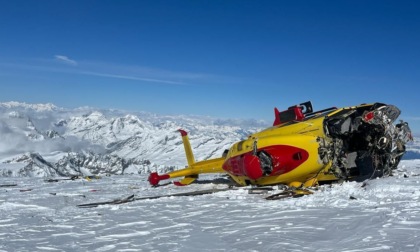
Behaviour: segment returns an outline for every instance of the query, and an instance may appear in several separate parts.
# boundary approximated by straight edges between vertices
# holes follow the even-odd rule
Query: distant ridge
[[[112,109],[97,109],[89,107],[81,107],[73,109],[60,108],[51,103],[41,104],[30,104],[23,102],[12,101],[0,103],[0,133],[2,137],[0,144],[0,175],[7,176],[56,176],[86,174],[104,174],[143,173],[158,169],[165,170],[184,166],[186,162],[180,135],[177,130],[181,128],[189,132],[191,142],[198,160],[206,159],[220,156],[231,144],[268,125],[264,121],[251,120],[211,118],[206,116],[166,115],[161,115],[145,112],[128,112]],[[76,162],[74,158],[64,158],[69,156],[76,157],[82,160],[90,160],[90,162]],[[119,160],[117,163],[110,160]]]
[[[9,109],[14,108],[29,109],[37,111],[50,111],[59,110],[60,108],[51,103],[47,103],[43,104],[42,103],[38,104],[30,104],[22,102],[12,101],[8,102],[6,102],[0,103],[0,107],[7,108]]]

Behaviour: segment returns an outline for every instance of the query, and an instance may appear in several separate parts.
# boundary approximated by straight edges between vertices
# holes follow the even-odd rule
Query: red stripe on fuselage
[[[273,165],[273,172],[269,175],[280,175],[292,171],[306,161],[309,157],[309,153],[305,150],[297,147],[285,145],[276,145],[274,146],[270,146],[262,149],[271,154]]]
[[[309,153],[305,150],[297,147],[286,145],[274,145],[258,149],[258,152],[264,151],[270,155],[272,160],[273,170],[268,176],[277,176],[291,171],[295,169],[303,163],[309,158]],[[253,180],[259,179],[264,175],[261,167],[261,163],[258,157],[251,152],[232,157],[226,160],[223,165],[223,169],[230,174],[236,176],[245,176]]]

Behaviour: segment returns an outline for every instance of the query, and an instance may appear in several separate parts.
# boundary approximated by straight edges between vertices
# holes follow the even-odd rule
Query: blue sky
[[[223,118],[251,118],[272,121],[274,106],[282,109],[311,99],[316,110],[332,106],[348,106],[379,101],[396,105],[402,110],[401,119],[407,120],[414,131],[420,134],[420,114],[418,105],[420,90],[420,2],[416,1],[225,1],[161,1],[157,0],[145,1],[41,1],[0,0],[0,101],[19,101],[31,103],[50,103],[69,108],[84,106],[153,112],[160,114],[186,114],[205,115]]]

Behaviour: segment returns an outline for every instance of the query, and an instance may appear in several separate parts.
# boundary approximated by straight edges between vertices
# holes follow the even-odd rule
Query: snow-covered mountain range
[[[137,174],[145,173],[151,170],[167,171],[185,165],[186,161],[181,137],[177,129],[183,129],[188,131],[192,147],[197,160],[201,160],[220,156],[233,143],[260,129],[270,125],[266,122],[253,120],[224,120],[207,117],[193,116],[164,116],[143,112],[128,112],[116,110],[103,110],[86,107],[71,109],[61,108],[51,104],[31,104],[16,102],[0,103],[0,176],[35,176],[39,177],[101,174],[99,175],[132,173]]]

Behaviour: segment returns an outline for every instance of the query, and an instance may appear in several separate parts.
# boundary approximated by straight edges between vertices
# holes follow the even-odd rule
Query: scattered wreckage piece
[[[222,189],[210,189],[197,191],[178,193],[172,194],[160,195],[141,197],[135,197],[134,194],[124,198],[107,201],[90,203],[77,205],[77,207],[82,208],[89,208],[96,207],[100,205],[114,205],[132,202],[132,201],[149,200],[157,199],[161,198],[170,197],[191,196],[196,196],[210,194],[223,191],[232,190],[232,188],[224,188]]]
[[[18,185],[16,184],[4,184],[0,185],[0,187],[14,187]]]
[[[99,179],[102,177],[93,175],[87,176],[81,176],[75,175],[68,178],[53,178],[45,179],[44,182],[55,182],[71,180],[84,179],[91,181],[93,179]]]
[[[301,197],[307,195],[313,194],[313,192],[309,190],[305,189],[290,189],[274,194],[264,198],[267,200],[278,200],[288,198],[294,198]]]
[[[115,200],[99,202],[83,204],[77,205],[77,207],[82,208],[91,208],[96,207],[100,205],[113,205],[126,203],[134,201],[134,194],[127,197],[119,199],[115,199]]]

